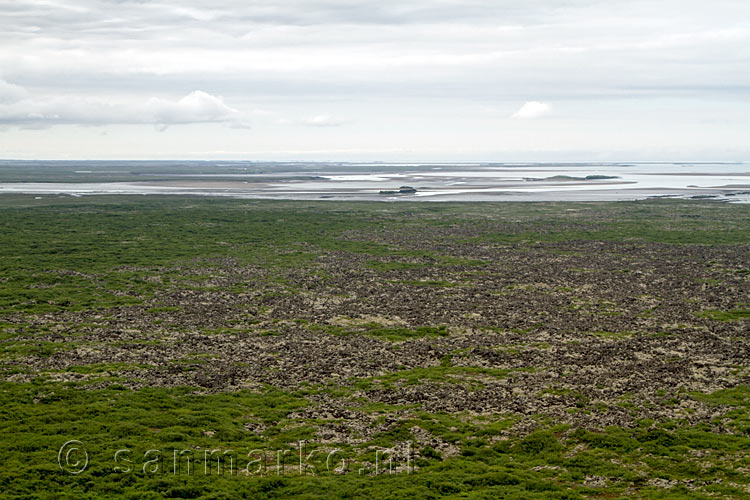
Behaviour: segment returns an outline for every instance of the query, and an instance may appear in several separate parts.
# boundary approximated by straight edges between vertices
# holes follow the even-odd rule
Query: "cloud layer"
[[[18,0],[0,2],[0,124],[0,143],[20,148],[0,153],[33,155],[33,148],[52,156],[59,146],[52,140],[26,139],[17,130],[53,126],[139,124],[160,127],[183,124],[200,124],[204,150],[247,150],[248,140],[256,140],[258,150],[340,150],[343,142],[358,151],[441,151],[450,143],[456,152],[498,147],[508,150],[557,150],[567,144],[580,149],[593,142],[603,150],[657,147],[655,131],[665,146],[728,150],[745,147],[750,117],[750,4],[739,0],[633,0],[405,0],[370,3],[347,0],[214,0],[179,0],[172,2],[132,0]],[[113,148],[86,138],[93,154]],[[169,134],[187,134],[190,127],[174,127]],[[514,119],[545,118],[524,126]],[[185,135],[174,144],[195,142],[196,138]],[[642,122],[654,125],[652,133],[645,132]]]

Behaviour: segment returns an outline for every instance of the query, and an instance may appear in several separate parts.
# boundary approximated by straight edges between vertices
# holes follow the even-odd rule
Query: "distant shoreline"
[[[750,203],[750,163],[597,163],[455,164],[320,163],[310,162],[299,163],[126,161],[58,162],[18,162],[0,161],[0,193],[23,193],[38,196],[61,195],[81,196],[94,195],[138,195],[157,194],[215,196],[254,199],[309,200],[420,201],[602,201],[633,200],[663,197],[707,199],[735,203]],[[400,192],[404,185],[415,189]]]

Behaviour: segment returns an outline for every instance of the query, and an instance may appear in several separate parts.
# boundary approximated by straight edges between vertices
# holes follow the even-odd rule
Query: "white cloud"
[[[323,127],[331,127],[340,126],[346,123],[344,120],[339,119],[327,114],[319,114],[303,119],[301,122],[302,124],[310,126]]]
[[[0,123],[36,128],[62,124],[95,125],[120,124],[154,124],[162,131],[171,125],[195,123],[238,123],[239,112],[225,104],[222,98],[197,90],[190,93],[176,101],[160,98],[151,98],[145,102],[109,102],[101,99],[61,96],[33,97],[24,88],[0,80]]]
[[[546,103],[535,101],[528,101],[517,111],[512,116],[512,118],[521,119],[533,119],[541,117],[550,113],[551,109],[550,105]]]
[[[10,83],[0,78],[0,104],[11,103],[16,102],[24,98],[28,95],[27,91],[23,87]]]
[[[150,99],[143,110],[139,113],[150,122],[165,124],[204,123],[211,122],[223,122],[232,120],[238,111],[227,106],[222,99],[202,91],[196,90],[176,101],[154,98]]]

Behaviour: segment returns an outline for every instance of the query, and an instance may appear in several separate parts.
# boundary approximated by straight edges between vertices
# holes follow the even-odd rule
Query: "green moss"
[[[728,311],[714,310],[708,310],[697,313],[697,316],[719,321],[734,321],[750,319],[750,309],[733,309]]]
[[[128,370],[148,368],[147,366],[143,365],[128,363],[93,363],[95,364],[81,365],[75,365],[67,367],[65,371],[76,373],[87,374],[91,374],[107,372],[114,372],[116,373],[124,370]]]
[[[476,387],[483,385],[481,381],[483,377],[504,378],[515,372],[529,372],[534,370],[530,368],[508,369],[478,367],[474,366],[453,366],[449,360],[444,359],[439,366],[419,367],[392,372],[385,375],[364,379],[360,379],[355,382],[356,386],[362,388],[368,388],[376,384],[388,387],[419,385],[426,382],[456,384],[466,384]]]
[[[367,266],[375,270],[383,272],[404,270],[425,268],[429,265],[425,263],[412,262],[390,261],[385,262],[381,261],[372,261],[367,263]]]
[[[182,308],[178,306],[160,306],[156,307],[152,307],[147,309],[147,312],[151,313],[172,312],[178,312],[182,310]]]
[[[390,327],[382,327],[379,323],[369,322],[368,323],[354,324],[349,327],[330,325],[313,324],[307,325],[310,329],[336,335],[341,335],[362,334],[394,342],[403,341],[427,337],[443,337],[448,335],[448,331],[446,325],[436,326],[422,326],[414,328]]]
[[[401,283],[414,286],[423,286],[430,287],[449,288],[459,286],[464,286],[467,284],[464,282],[455,282],[444,280],[408,280],[404,281],[400,281],[397,283]]]
[[[589,332],[589,334],[600,338],[607,339],[622,339],[634,336],[634,332],[619,332],[597,331],[593,332]]]
[[[316,325],[317,317],[298,318],[277,304],[306,299],[320,290],[329,295],[348,275],[329,263],[341,258],[369,264],[366,276],[390,281],[384,286],[409,290],[416,297],[467,293],[456,285],[483,287],[490,282],[533,281],[505,289],[487,289],[499,302],[544,293],[554,308],[556,294],[585,290],[576,286],[540,287],[535,278],[513,276],[513,263],[469,259],[477,242],[526,259],[555,253],[561,275],[575,271],[565,263],[579,256],[578,241],[646,242],[674,245],[748,245],[748,206],[660,201],[614,204],[402,204],[283,202],[166,197],[99,197],[48,200],[0,196],[0,316],[0,374],[29,382],[0,382],[0,416],[4,425],[0,489],[7,498],[505,498],[514,499],[589,498],[744,498],[750,480],[743,472],[750,447],[750,392],[743,385],[710,394],[657,393],[658,403],[679,417],[686,397],[713,408],[714,421],[690,426],[691,419],[641,421],[636,426],[597,428],[593,425],[607,408],[580,391],[551,388],[548,392],[572,407],[561,409],[575,415],[587,413],[589,427],[576,429],[558,425],[552,415],[429,412],[430,400],[397,405],[399,393],[419,395],[425,383],[476,396],[481,389],[506,390],[502,377],[524,378],[521,357],[551,346],[547,343],[521,343],[512,334],[548,330],[547,321],[533,318],[510,323],[499,303],[497,318],[486,316],[487,331],[510,336],[508,341],[492,340],[504,353],[454,349],[452,356],[443,356],[449,326],[392,327],[375,323],[346,326]],[[219,394],[197,387],[127,389],[134,384],[155,383],[117,375],[134,370],[200,370],[217,360],[209,353],[180,354],[166,366],[110,362],[56,368],[66,351],[88,346],[89,339],[111,330],[123,332],[107,346],[172,348],[176,332],[200,333],[203,327],[181,324],[174,318],[193,313],[180,299],[184,291],[229,304],[229,321],[209,323],[201,333],[230,335],[286,335],[288,326],[336,335],[365,335],[391,342],[436,338],[439,345],[424,363],[377,376],[289,391],[242,379],[255,389]],[[332,399],[346,409],[372,417],[372,425],[351,443],[326,443],[351,454],[351,473],[340,475],[322,470],[318,476],[229,476],[121,474],[113,471],[112,452],[121,446],[141,455],[152,447],[169,457],[173,450],[283,450],[289,472],[295,470],[295,443],[302,439],[313,445],[346,424],[346,413],[311,418]],[[594,290],[568,314],[587,314],[593,335],[617,340],[634,334],[621,330],[620,304]],[[386,448],[412,441],[417,449],[417,473],[375,476],[365,465],[375,459],[375,447]],[[91,456],[91,468],[78,476],[63,473],[56,464],[57,449],[70,438],[83,440]],[[742,281],[748,270],[711,262],[710,277],[688,275],[691,286]],[[459,231],[438,248],[422,250],[423,241],[408,236],[417,223],[421,227],[456,227]],[[602,279],[633,280],[637,264],[619,254]],[[723,321],[747,320],[746,304],[736,304],[732,310],[699,312],[699,317]],[[485,354],[516,368],[459,366]],[[121,319],[147,311],[150,324],[123,331]],[[653,403],[632,397],[610,411],[628,414]],[[469,304],[457,327],[471,327],[478,318]],[[376,241],[383,230],[405,235],[385,245]],[[603,271],[593,262],[584,269],[586,280]],[[656,477],[672,482],[669,489],[647,485]],[[683,318],[676,332],[701,326]],[[669,311],[652,308],[642,314],[654,318]],[[731,375],[741,380],[747,370],[738,364]],[[250,274],[239,276],[229,270],[240,266]],[[55,382],[63,374],[81,382]],[[414,346],[383,345],[394,352]],[[638,341],[659,343],[663,339],[645,336]],[[394,397],[394,404],[381,402],[377,396]],[[567,207],[576,208],[575,217],[562,214]],[[601,478],[601,486],[592,486],[590,478]]]

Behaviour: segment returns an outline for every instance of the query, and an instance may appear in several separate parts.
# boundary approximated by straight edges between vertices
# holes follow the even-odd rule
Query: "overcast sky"
[[[273,160],[498,161],[605,160],[750,160],[750,3],[746,0],[406,0],[373,2],[342,0],[179,0],[0,0],[0,158],[184,158]]]

